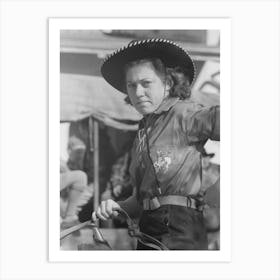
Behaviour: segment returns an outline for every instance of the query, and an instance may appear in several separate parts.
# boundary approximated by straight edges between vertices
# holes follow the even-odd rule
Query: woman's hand
[[[113,217],[111,216],[116,216],[118,215],[118,211],[115,210],[120,209],[120,205],[116,202],[111,199],[107,199],[109,200],[102,201],[96,212],[93,212],[92,216],[92,220],[94,221],[98,218],[105,221],[111,218]]]

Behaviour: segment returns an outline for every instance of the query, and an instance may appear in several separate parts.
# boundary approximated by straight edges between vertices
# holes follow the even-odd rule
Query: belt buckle
[[[187,198],[187,208],[191,208],[192,206],[192,201],[190,197],[188,195]]]
[[[152,198],[154,199],[149,200],[149,205],[150,203],[149,207],[150,205],[150,210],[154,210],[160,207],[161,206],[159,201],[157,197]]]

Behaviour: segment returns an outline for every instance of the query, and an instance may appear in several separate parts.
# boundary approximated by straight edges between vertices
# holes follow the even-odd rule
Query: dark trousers
[[[157,239],[164,244],[171,250],[207,250],[208,246],[206,230],[204,223],[202,212],[194,209],[175,205],[164,205],[155,210],[143,211],[139,224],[141,232],[148,234]],[[138,242],[137,250],[155,250]]]

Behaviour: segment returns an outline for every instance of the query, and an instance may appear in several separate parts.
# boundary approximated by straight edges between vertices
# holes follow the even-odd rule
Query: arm
[[[142,208],[139,203],[137,199],[136,192],[136,188],[134,188],[132,196],[123,201],[118,202],[121,208],[125,210],[130,216],[131,217],[138,217],[140,214],[142,210]]]
[[[214,106],[209,108],[203,108],[190,114],[190,115],[186,116],[184,128],[188,138],[189,142],[194,142],[201,141],[209,139],[217,141],[221,140],[220,139],[220,106]]]
[[[125,210],[129,215],[131,217],[135,217],[139,215],[141,211],[141,209],[140,205],[137,200],[136,195],[136,188],[135,188],[132,195],[127,199],[124,201],[118,202],[118,203],[110,199],[101,202],[101,203],[97,210],[97,211],[92,214],[92,219],[96,221],[96,217],[106,221],[107,220],[113,216],[117,216],[118,212],[112,209],[116,209],[121,208]]]

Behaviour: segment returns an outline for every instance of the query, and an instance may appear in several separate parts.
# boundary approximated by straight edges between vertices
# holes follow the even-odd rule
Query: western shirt
[[[173,97],[163,102],[157,110],[153,113],[145,116],[140,122],[138,132],[132,148],[132,156],[130,168],[130,174],[133,185],[137,188],[138,198],[141,201],[146,198],[152,198],[159,195],[157,188],[160,184],[161,195],[179,195],[183,196],[194,195],[200,191],[202,182],[202,167],[201,150],[208,139],[215,140],[220,140],[220,106],[204,107],[191,99],[183,100]],[[149,149],[146,148],[148,143]]]

